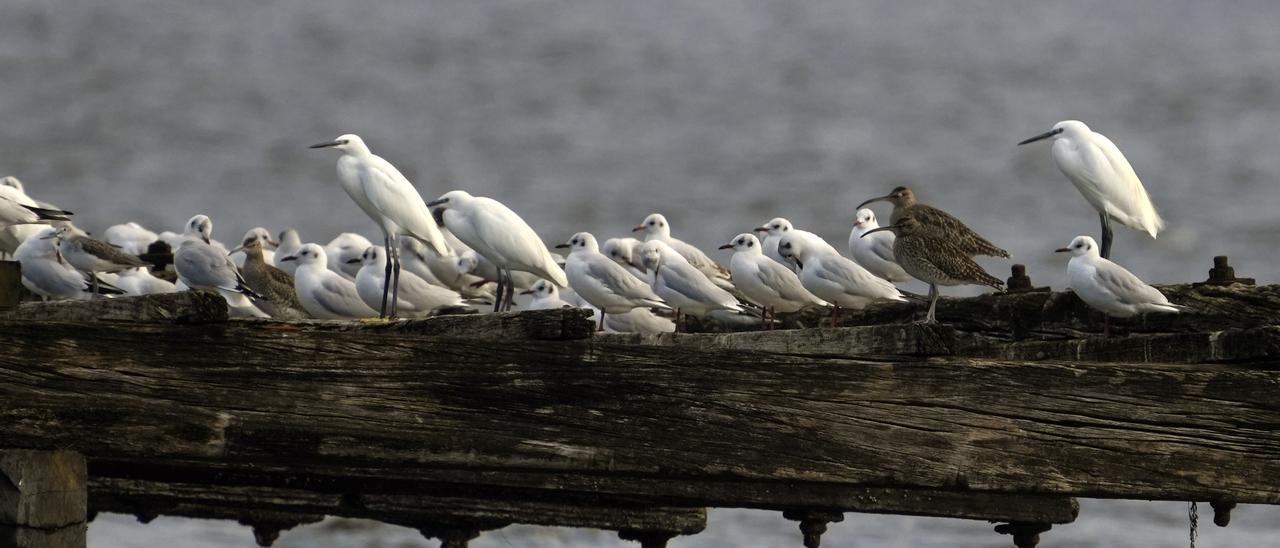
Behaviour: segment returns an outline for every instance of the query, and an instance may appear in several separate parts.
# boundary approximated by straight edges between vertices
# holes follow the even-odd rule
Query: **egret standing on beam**
[[[1050,131],[1019,142],[1018,146],[1045,139],[1053,139],[1052,156],[1058,168],[1076,187],[1085,198],[1099,212],[1102,228],[1101,258],[1109,258],[1113,237],[1110,222],[1113,218],[1125,226],[1148,233],[1154,239],[1165,224],[1131,165],[1115,144],[1105,136],[1092,130],[1081,121],[1069,120],[1056,123]]]
[[[419,239],[443,255],[448,252],[444,239],[424,201],[415,188],[391,163],[372,153],[359,136],[352,134],[345,134],[330,142],[316,144],[309,148],[335,148],[344,153],[336,163],[341,185],[348,194],[382,229],[387,253],[384,289],[380,316],[387,317],[388,292],[391,297],[390,317],[395,317],[400,269],[398,244],[400,236],[408,236]]]

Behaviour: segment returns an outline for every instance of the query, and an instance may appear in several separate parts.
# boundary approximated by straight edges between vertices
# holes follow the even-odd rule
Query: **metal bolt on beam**
[[[1210,504],[1215,513],[1213,521],[1218,527],[1227,527],[1231,519],[1231,512],[1236,506],[1236,502],[1224,500],[1222,501],[1212,501]]]
[[[1256,281],[1252,278],[1237,278],[1227,256],[1214,256],[1214,265],[1209,272],[1209,278],[1203,283],[1206,285],[1229,285],[1237,283],[1248,285],[1255,285]]]
[[[844,517],[843,512],[832,510],[808,509],[804,510],[786,510],[783,514],[786,519],[800,522],[799,527],[803,535],[803,543],[806,548],[819,548],[821,544],[821,537],[826,532],[828,523],[843,521]]]
[[[1014,264],[1011,268],[1011,276],[1007,279],[1006,292],[1011,293],[1042,292],[1046,292],[1050,291],[1050,287],[1034,287],[1029,277],[1026,273],[1026,267],[1022,264]]]
[[[1017,548],[1035,548],[1039,542],[1041,533],[1045,532],[1051,529],[1052,525],[1044,523],[1014,522],[998,525],[993,529],[1000,534],[1008,534],[1013,536],[1014,543]]]
[[[621,539],[626,540],[639,542],[642,548],[666,548],[668,541],[678,535],[671,532],[659,531],[621,530],[617,533]]]

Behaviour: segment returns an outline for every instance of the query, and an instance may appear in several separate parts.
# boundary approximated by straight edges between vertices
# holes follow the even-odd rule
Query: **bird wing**
[[[890,283],[873,275],[857,264],[838,255],[825,255],[822,260],[821,268],[816,269],[814,274],[819,278],[839,285],[846,294],[862,297],[898,296],[898,290]]]
[[[781,264],[771,259],[757,261],[758,268],[757,274],[766,285],[776,291],[783,299],[804,302],[821,302],[804,288],[796,274]]]
[[[502,254],[512,267],[519,265],[532,269],[532,273],[563,287],[567,287],[567,279],[563,271],[555,262],[550,252],[535,231],[517,214],[503,204],[491,199],[481,197],[475,199],[471,221],[477,229],[477,234],[489,247]]]
[[[655,302],[661,302],[661,300],[648,285],[643,283],[624,269],[622,266],[603,255],[590,255],[586,259],[587,272],[591,279],[598,280],[603,290],[625,298],[651,300]]]
[[[976,254],[1007,258],[1010,256],[1008,252],[988,241],[958,219],[942,210],[923,204],[916,204],[907,208],[906,214],[912,215],[931,229],[940,230],[947,235],[958,249],[970,255]]]
[[[1147,192],[1127,159],[1110,139],[1099,133],[1093,132],[1091,136],[1094,144],[1102,154],[1111,170],[1116,176],[1121,186],[1114,194],[1115,204],[1129,219],[1125,219],[1118,215],[1113,215],[1127,226],[1148,232],[1153,238],[1163,228],[1164,222],[1156,210]]]
[[[316,303],[330,313],[338,316],[347,317],[371,316],[378,314],[372,308],[368,307],[358,295],[354,284],[334,274],[333,276],[327,276],[320,282],[320,291],[315,291],[312,296]]]
[[[888,262],[896,263],[896,259],[893,252],[893,243],[895,238],[892,232],[884,231],[886,232],[880,232],[870,235],[871,242],[869,248],[875,256]]]
[[[362,188],[368,201],[385,216],[405,231],[409,235],[423,241],[442,254],[447,253],[447,246],[440,230],[421,196],[409,181],[390,163],[375,155],[371,155],[367,164],[359,172]]]
[[[106,261],[115,265],[125,265],[131,267],[147,266],[145,262],[133,255],[126,253],[106,242],[89,237],[78,237],[76,239],[80,245],[82,250],[98,258]]]
[[[1121,303],[1131,305],[1148,303],[1163,304],[1168,302],[1166,297],[1155,288],[1147,284],[1126,269],[1117,264],[1109,262],[1097,265],[1096,273],[1101,286],[1115,296]]]
[[[700,271],[690,265],[677,263],[660,267],[663,274],[663,281],[668,288],[691,300],[695,301],[728,305],[736,305],[736,300],[731,294],[717,286]]]

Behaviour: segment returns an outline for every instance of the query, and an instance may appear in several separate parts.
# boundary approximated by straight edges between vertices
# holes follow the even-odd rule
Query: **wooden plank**
[[[13,307],[17,306],[20,301],[22,292],[24,288],[21,284],[21,273],[20,264],[15,261],[0,261],[0,309]]]
[[[283,487],[237,486],[96,477],[90,481],[90,507],[95,512],[111,512],[146,515],[177,515],[199,518],[235,519],[251,523],[258,522],[279,523],[296,516],[301,523],[323,515],[373,519],[415,527],[468,527],[499,528],[511,523],[618,530],[662,531],[677,534],[693,534],[705,529],[706,511],[701,508],[653,507],[515,499],[499,500],[460,496],[428,490],[415,495],[359,492],[337,493]]]
[[[124,297],[100,298],[89,301],[78,301],[64,300],[44,302],[25,302],[14,308],[0,311],[0,319],[48,322],[98,322],[102,321],[164,323],[222,323],[228,319],[226,301],[216,293],[208,291],[188,291],[184,292],[138,297]]]
[[[6,424],[6,443],[29,447],[73,447],[95,458],[154,463],[176,458],[246,467],[282,464],[359,477],[362,470],[399,470],[408,476],[465,472],[486,473],[496,485],[514,471],[609,485],[630,496],[658,496],[648,480],[737,483],[760,488],[784,483],[1177,500],[1233,499],[1243,503],[1280,503],[1280,400],[1275,399],[1280,377],[1261,366],[1035,363],[969,359],[875,360],[591,342],[493,341],[400,334],[372,338],[360,332],[277,332],[244,326],[78,325],[71,331],[50,324],[2,323],[12,341],[0,353],[0,423]]]
[[[83,548],[85,544],[86,500],[86,464],[83,455],[69,451],[42,451],[6,449],[0,451],[0,547],[45,548]]]

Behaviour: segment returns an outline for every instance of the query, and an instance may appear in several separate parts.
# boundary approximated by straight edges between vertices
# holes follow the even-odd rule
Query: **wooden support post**
[[[20,264],[15,261],[0,261],[0,308],[16,307],[18,305],[23,288],[21,284],[21,275]]]
[[[86,461],[78,452],[63,451],[0,450],[0,548],[84,548],[86,544]]]

